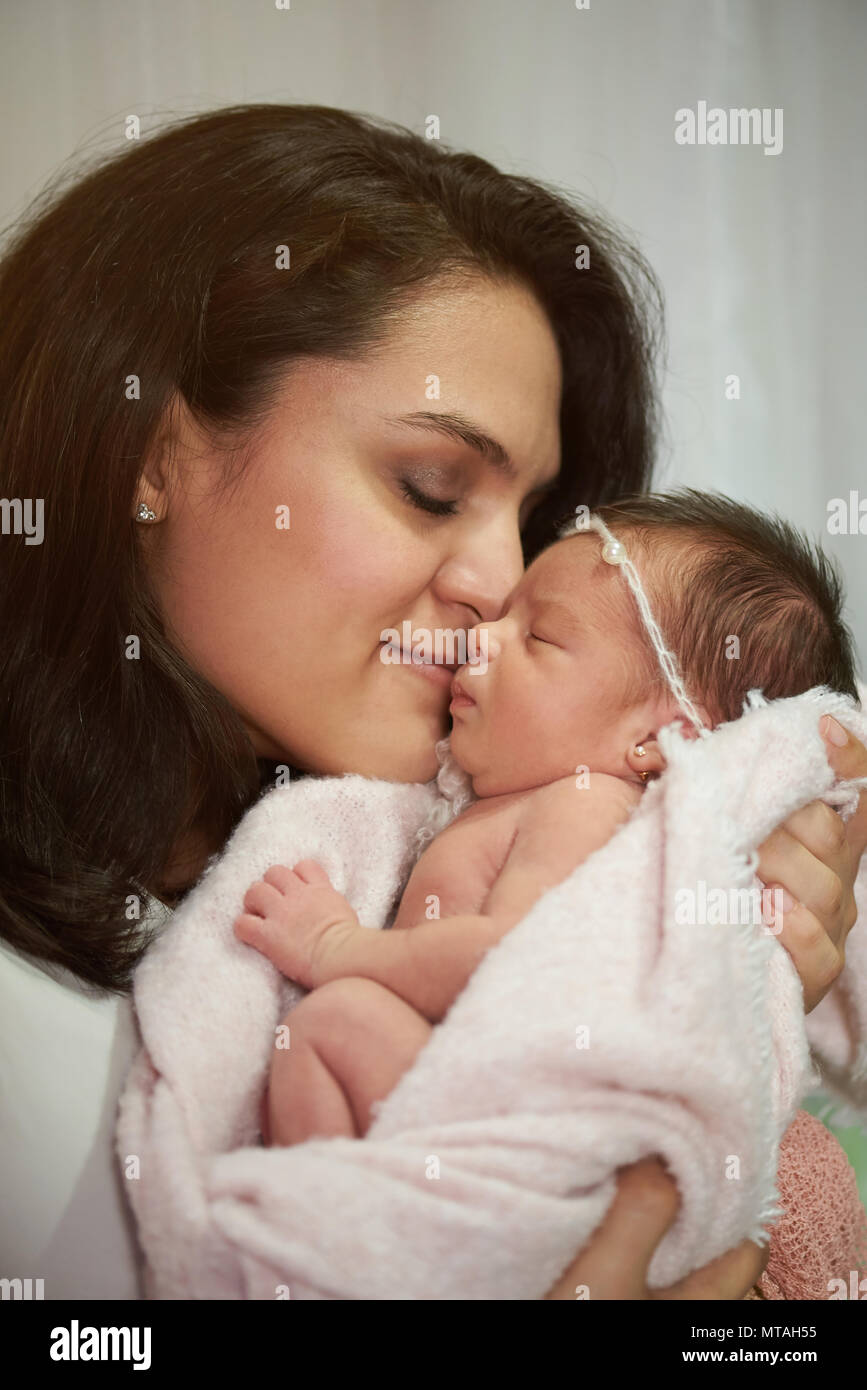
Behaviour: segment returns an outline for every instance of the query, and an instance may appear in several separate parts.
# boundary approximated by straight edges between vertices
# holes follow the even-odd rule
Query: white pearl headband
[[[668,649],[653,615],[637,571],[622,542],[615,537],[602,519],[597,514],[591,514],[585,521],[580,515],[561,532],[561,537],[592,530],[603,538],[602,558],[608,563],[619,567],[634,595],[642,621],[648,634],[667,683],[680,707],[701,737],[708,737],[711,733],[689,696],[679,672],[675,655]]]

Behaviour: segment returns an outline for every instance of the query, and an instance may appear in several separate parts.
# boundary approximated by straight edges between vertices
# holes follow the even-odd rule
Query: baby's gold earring
[[[636,745],[634,752],[636,757],[640,758],[646,756],[646,748],[642,745]],[[646,783],[650,775],[648,771],[640,771],[638,774],[642,781]]]

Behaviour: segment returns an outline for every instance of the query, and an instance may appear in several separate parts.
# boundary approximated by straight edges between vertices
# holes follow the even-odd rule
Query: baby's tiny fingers
[[[241,914],[235,921],[233,929],[236,936],[243,943],[253,947],[259,948],[264,938],[264,931],[265,923],[262,917],[250,914]]]
[[[283,895],[278,888],[260,879],[248,888],[243,901],[243,906],[248,913],[264,917],[282,907],[284,902]]]
[[[274,865],[264,873],[262,881],[273,886],[279,891],[284,894],[291,891],[293,886],[297,886],[298,878],[294,870],[283,865]]]
[[[326,871],[319,863],[311,859],[305,859],[297,863],[294,867],[294,872],[307,883],[326,883],[330,885],[330,880]]]
[[[251,914],[243,914],[236,919],[234,926],[235,935],[245,944],[255,949],[267,958],[281,973],[289,978],[296,979],[298,962],[290,940],[287,940],[287,934],[274,920]]]

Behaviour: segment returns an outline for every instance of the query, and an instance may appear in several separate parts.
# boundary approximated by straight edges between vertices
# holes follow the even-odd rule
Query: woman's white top
[[[0,940],[0,1280],[30,1279],[34,1298],[41,1292],[45,1299],[141,1299],[141,1257],[113,1146],[118,1098],[140,1040],[130,996],[98,996],[67,970],[39,966]],[[142,925],[162,927],[172,914],[154,899]],[[14,1287],[1,1283],[0,1297],[15,1297]]]

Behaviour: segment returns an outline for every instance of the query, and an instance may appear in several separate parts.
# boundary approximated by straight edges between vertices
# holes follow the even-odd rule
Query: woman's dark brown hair
[[[661,324],[659,288],[641,256],[604,221],[547,186],[500,172],[481,158],[448,150],[394,125],[323,106],[260,105],[229,108],[178,122],[43,196],[15,232],[0,265],[0,489],[7,500],[43,499],[44,541],[31,545],[7,526],[0,538],[0,629],[4,648],[0,686],[0,933],[29,956],[68,968],[99,989],[125,990],[149,938],[135,918],[136,900],[160,891],[175,847],[190,834],[216,852],[261,789],[258,762],[237,714],[167,641],[131,521],[139,475],[178,394],[214,438],[236,443],[264,419],[288,363],[300,355],[350,356],[377,345],[409,296],[445,275],[478,271],[528,284],[548,314],[563,358],[562,482],[529,521],[524,538],[528,560],[553,536],[557,518],[580,501],[595,504],[648,486],[656,424],[655,363]],[[140,639],[140,659],[125,659],[130,636]],[[289,247],[290,269],[277,269],[278,247]]]

